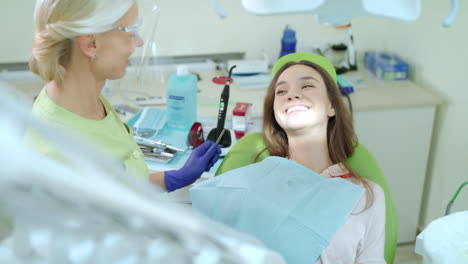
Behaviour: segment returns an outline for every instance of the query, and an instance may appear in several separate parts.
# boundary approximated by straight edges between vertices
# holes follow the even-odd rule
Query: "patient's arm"
[[[361,264],[368,263],[381,263],[385,264],[384,254],[385,238],[385,221],[386,217],[385,208],[385,198],[384,193],[381,187],[376,184],[372,184],[374,195],[374,200],[372,206],[366,210],[368,210],[369,217],[366,230],[366,233],[362,241],[362,245],[359,250],[356,262]]]

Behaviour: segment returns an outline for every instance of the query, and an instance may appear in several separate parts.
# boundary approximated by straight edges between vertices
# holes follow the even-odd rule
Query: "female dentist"
[[[220,147],[212,141],[208,141],[193,150],[192,154],[181,169],[150,174],[144,160],[144,156],[134,140],[131,129],[121,121],[113,108],[101,93],[106,81],[120,79],[125,75],[129,59],[136,48],[144,44],[138,33],[138,0],[37,0],[35,11],[35,29],[32,53],[30,60],[30,69],[47,83],[38,96],[33,107],[33,115],[54,127],[59,127],[80,132],[86,140],[93,144],[114,160],[123,165],[129,173],[158,185],[168,191],[173,191],[193,183],[205,171],[209,170],[218,159],[221,152]],[[32,133],[28,133],[26,139],[37,150],[60,161],[60,156],[53,146]]]

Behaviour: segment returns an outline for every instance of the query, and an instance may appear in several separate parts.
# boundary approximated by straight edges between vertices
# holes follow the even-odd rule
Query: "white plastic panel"
[[[248,11],[254,14],[259,15],[281,14],[288,13],[292,13],[309,11],[317,8],[323,4],[327,0],[290,0],[286,1],[282,0],[241,0],[243,7]]]
[[[248,12],[258,15],[267,15],[291,13],[299,13],[310,12],[319,16],[321,22],[326,22],[334,24],[338,24],[349,23],[352,17],[368,15],[369,16],[380,16],[407,21],[414,21],[419,17],[421,9],[421,0],[292,0],[288,1],[280,0],[241,0],[242,4]]]
[[[419,17],[421,9],[421,0],[362,0],[362,4],[364,9],[368,12],[373,15],[382,16],[401,20],[408,21],[415,21]]]

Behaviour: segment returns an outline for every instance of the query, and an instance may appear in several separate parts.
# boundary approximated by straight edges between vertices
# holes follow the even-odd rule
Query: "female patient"
[[[315,54],[305,53],[288,54],[278,60],[272,71],[273,77],[268,90],[264,105],[264,121],[263,125],[266,147],[272,156],[281,156],[294,161],[318,173],[326,178],[341,177],[365,188],[366,192],[344,224],[337,232],[327,247],[321,254],[316,263],[385,263],[384,257],[385,223],[385,200],[383,190],[376,184],[361,177],[355,173],[345,164],[353,151],[356,138],[353,128],[351,115],[342,99],[336,83],[336,75],[333,65],[323,57]]]

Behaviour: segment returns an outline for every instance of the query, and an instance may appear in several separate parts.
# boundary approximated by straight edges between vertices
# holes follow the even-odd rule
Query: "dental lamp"
[[[415,21],[419,16],[421,8],[421,0],[394,0],[390,1],[382,0],[302,0],[280,1],[256,0],[241,0],[242,4],[248,12],[258,15],[269,15],[293,13],[313,13],[317,14],[320,23],[328,23],[336,26],[345,25],[351,23],[352,17],[359,16],[379,16],[406,21]]]
[[[320,23],[326,23],[338,26],[350,24],[352,17],[361,16],[374,16],[411,22],[415,21],[420,16],[422,0],[290,0],[286,1],[278,0],[241,0],[243,7],[249,12],[256,15],[304,14],[309,13],[316,14]],[[448,27],[454,22],[458,8],[458,0],[451,0],[452,7],[449,15],[442,23],[443,27]],[[219,16],[224,18],[228,15],[218,2],[220,0],[211,0]]]

